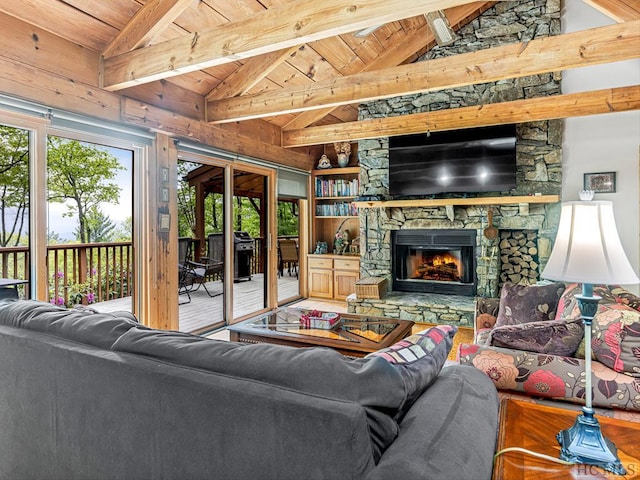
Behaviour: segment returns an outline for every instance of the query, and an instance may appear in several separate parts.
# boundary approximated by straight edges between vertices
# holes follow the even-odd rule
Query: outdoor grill
[[[246,280],[251,280],[251,264],[253,253],[254,240],[247,232],[241,231],[236,231],[234,234],[234,281],[236,282]]]

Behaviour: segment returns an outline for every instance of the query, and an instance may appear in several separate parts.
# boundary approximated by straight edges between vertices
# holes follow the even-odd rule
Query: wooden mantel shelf
[[[355,203],[358,208],[377,208],[381,207],[385,208],[398,207],[435,207],[453,205],[451,206],[491,205],[515,205],[523,203],[529,204],[552,203],[560,202],[560,195],[530,195],[528,196],[482,197],[468,198],[430,199],[413,199],[393,200],[371,201],[359,201]]]

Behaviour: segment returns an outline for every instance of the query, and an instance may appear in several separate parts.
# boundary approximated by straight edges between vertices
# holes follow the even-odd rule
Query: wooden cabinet
[[[358,236],[360,228],[357,207],[354,202],[359,192],[359,167],[346,167],[344,168],[334,168],[322,170],[313,170],[312,175],[312,226],[313,233],[310,248],[315,249],[316,242],[326,242],[328,247],[328,253],[333,253],[335,235],[339,227],[341,231],[348,230],[351,241]]]
[[[330,299],[335,300],[345,300],[348,295],[355,292],[355,282],[359,279],[360,271],[359,273],[360,264],[359,257],[355,256],[341,256],[328,254],[326,255],[309,255],[308,258],[309,297]]]

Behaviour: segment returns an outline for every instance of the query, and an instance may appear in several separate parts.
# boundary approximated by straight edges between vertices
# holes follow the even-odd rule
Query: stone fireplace
[[[562,120],[522,123],[516,126],[517,187],[509,192],[492,192],[466,196],[452,194],[426,197],[433,201],[429,206],[409,205],[385,207],[383,203],[373,208],[360,208],[361,277],[386,277],[391,291],[381,299],[360,299],[353,295],[347,299],[349,312],[409,319],[420,322],[472,325],[475,296],[496,297],[503,282],[535,283],[549,255],[558,224],[560,207],[558,203],[515,202],[511,204],[492,204],[492,198],[510,196],[560,195],[562,179]],[[560,1],[550,0],[543,3],[532,0],[528,2],[500,2],[458,32],[462,39],[449,47],[434,47],[423,59],[441,57],[530,39],[560,32]],[[358,118],[365,119],[416,113],[560,93],[560,78],[552,73],[530,77],[382,100],[360,105]],[[445,232],[465,232],[472,257],[458,273],[460,279],[422,278],[401,278],[415,276],[399,248],[412,253],[416,268],[430,275],[453,274],[459,248],[445,249],[452,258],[436,258],[441,252],[440,245],[430,245],[430,239],[416,243],[420,247],[398,246],[398,238],[418,230]],[[389,200],[389,146],[388,137],[359,141],[360,194]],[[500,233],[497,238],[484,237],[489,209],[493,210],[493,220]],[[449,286],[465,284],[466,288],[436,292],[443,281]],[[455,198],[454,206],[443,200]]]

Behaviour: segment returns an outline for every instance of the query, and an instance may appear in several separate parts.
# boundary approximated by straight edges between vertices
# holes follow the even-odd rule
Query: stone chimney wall
[[[534,231],[536,245],[527,247],[536,251],[534,263],[540,272],[549,256],[559,220],[560,204],[537,204],[492,206],[489,199],[486,205],[477,206],[386,208],[364,209],[360,210],[361,250],[361,277],[384,276],[391,280],[391,231],[399,229],[432,228],[468,228],[477,230],[477,260],[478,296],[497,296],[501,281],[501,274],[511,270],[502,266],[500,238],[490,240],[481,235],[487,224],[487,210],[492,207],[494,214],[494,225],[500,230],[524,231],[525,236]],[[474,51],[560,33],[560,0],[532,0],[524,2],[504,1],[497,4],[458,32],[461,38],[449,47],[435,47],[419,60],[425,60]],[[361,104],[358,118],[365,119],[410,114],[544,96],[561,94],[559,72],[421,94],[403,96]],[[561,194],[562,177],[562,146],[563,120],[552,120],[517,124],[517,186],[509,195]],[[362,195],[380,195],[388,199],[389,169],[388,137],[359,141],[358,153],[361,170],[360,179]],[[504,191],[474,195],[483,197],[504,196]],[[537,277],[527,272],[527,278],[536,281]],[[519,237],[522,233],[510,233],[510,237]],[[441,197],[460,197],[460,195],[443,195]]]

